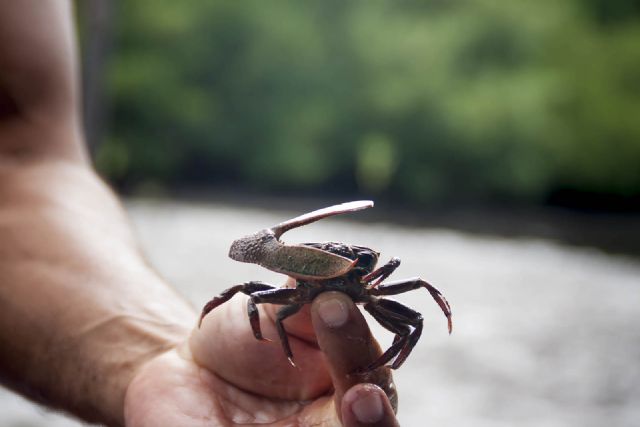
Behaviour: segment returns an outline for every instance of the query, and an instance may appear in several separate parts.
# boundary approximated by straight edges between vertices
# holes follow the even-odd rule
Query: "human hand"
[[[283,352],[278,339],[274,321],[278,306],[260,305],[262,330],[265,337],[273,339],[272,343],[257,341],[252,334],[246,314],[246,299],[237,297],[208,314],[199,329],[195,329],[186,345],[151,360],[140,370],[129,387],[125,401],[125,425],[135,427],[158,426],[198,427],[202,426],[260,424],[276,426],[292,425],[355,426],[398,426],[393,410],[397,398],[389,369],[384,367],[365,374],[354,373],[357,369],[368,365],[380,355],[380,348],[372,337],[364,318],[347,295],[328,291],[318,296],[312,304],[284,322],[289,335],[296,366],[292,368]]]

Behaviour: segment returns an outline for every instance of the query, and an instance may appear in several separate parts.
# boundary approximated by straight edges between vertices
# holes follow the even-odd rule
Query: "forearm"
[[[124,396],[128,385],[137,368],[150,358],[184,340],[196,319],[193,310],[164,283],[145,262],[130,231],[126,218],[114,196],[88,166],[79,124],[78,106],[77,61],[70,0],[0,0],[0,349],[0,378],[5,384],[37,401],[71,412],[88,420],[114,425],[122,424]]]
[[[194,311],[166,285],[144,261],[130,232],[126,219],[115,198],[90,169],[80,162],[50,161],[15,164],[8,162],[0,163],[0,348],[0,372],[5,383],[33,399],[77,414],[88,420],[116,425],[122,423],[122,405],[127,385],[138,367],[151,357],[175,345],[185,338],[195,319]]]

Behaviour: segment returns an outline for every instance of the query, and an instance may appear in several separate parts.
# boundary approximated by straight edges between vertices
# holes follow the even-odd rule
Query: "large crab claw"
[[[287,231],[319,220],[331,216],[373,207],[373,201],[355,201],[332,206],[307,213],[245,237],[235,240],[232,244],[228,255],[236,261],[254,263],[276,272],[285,274],[298,279],[325,279],[339,276],[345,274],[353,268],[357,261],[319,249],[303,245],[286,245],[278,239]]]

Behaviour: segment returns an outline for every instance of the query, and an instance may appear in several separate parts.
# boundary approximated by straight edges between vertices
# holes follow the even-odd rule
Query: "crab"
[[[449,335],[452,330],[452,312],[449,304],[443,295],[433,286],[420,278],[414,278],[383,283],[400,265],[400,259],[395,257],[377,269],[379,253],[367,247],[334,242],[289,245],[279,239],[287,231],[333,215],[357,211],[373,207],[373,202],[364,200],[340,204],[310,212],[234,241],[231,246],[228,256],[237,261],[257,264],[270,270],[292,277],[296,282],[295,288],[279,288],[261,281],[251,281],[228,288],[205,305],[201,313],[199,325],[207,314],[240,292],[249,296],[247,310],[250,326],[256,339],[266,340],[262,335],[257,305],[265,303],[284,305],[277,313],[275,324],[284,353],[291,364],[295,367],[293,355],[283,321],[297,312],[322,292],[337,291],[345,293],[357,304],[364,304],[364,309],[380,324],[395,335],[392,345],[374,362],[361,370],[367,372],[386,365],[393,369],[399,368],[405,361],[420,338],[423,328],[423,318],[420,313],[396,301],[382,298],[421,288],[427,290],[446,316]]]

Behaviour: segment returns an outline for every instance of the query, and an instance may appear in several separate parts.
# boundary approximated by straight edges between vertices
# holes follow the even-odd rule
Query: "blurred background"
[[[86,62],[101,54],[104,68],[100,81],[86,81],[103,91],[100,117],[92,113],[89,133],[98,169],[118,188],[127,192],[166,191],[195,187],[252,191],[261,194],[297,194],[342,197],[368,196],[417,208],[435,204],[503,203],[597,208],[607,210],[640,206],[640,3],[633,0],[510,1],[458,0],[345,2],[334,0],[319,2],[276,1],[266,7],[260,2],[139,0],[133,3],[103,3],[104,10],[84,10],[84,15],[109,13],[108,35],[98,35],[85,25]],[[104,37],[101,49],[96,49],[95,37]],[[92,2],[83,2],[79,8],[91,9]]]
[[[362,223],[335,219],[297,231],[288,239],[312,241],[337,240],[363,244],[404,260],[394,278],[420,275],[438,286],[454,305],[454,334],[448,338],[436,307],[425,295],[398,297],[425,314],[428,332],[397,376],[403,425],[512,426],[639,426],[640,342],[640,124],[640,0],[497,1],[493,0],[394,0],[298,2],[139,0],[133,3],[96,0],[77,3],[83,63],[86,135],[98,171],[122,194],[153,264],[197,306],[238,280],[283,280],[270,272],[226,260],[226,249],[234,238],[330,203],[371,197],[377,208],[349,217]],[[10,426],[74,425],[78,423],[40,411],[4,392],[2,396]],[[390,338],[379,328],[375,330],[387,344]]]

